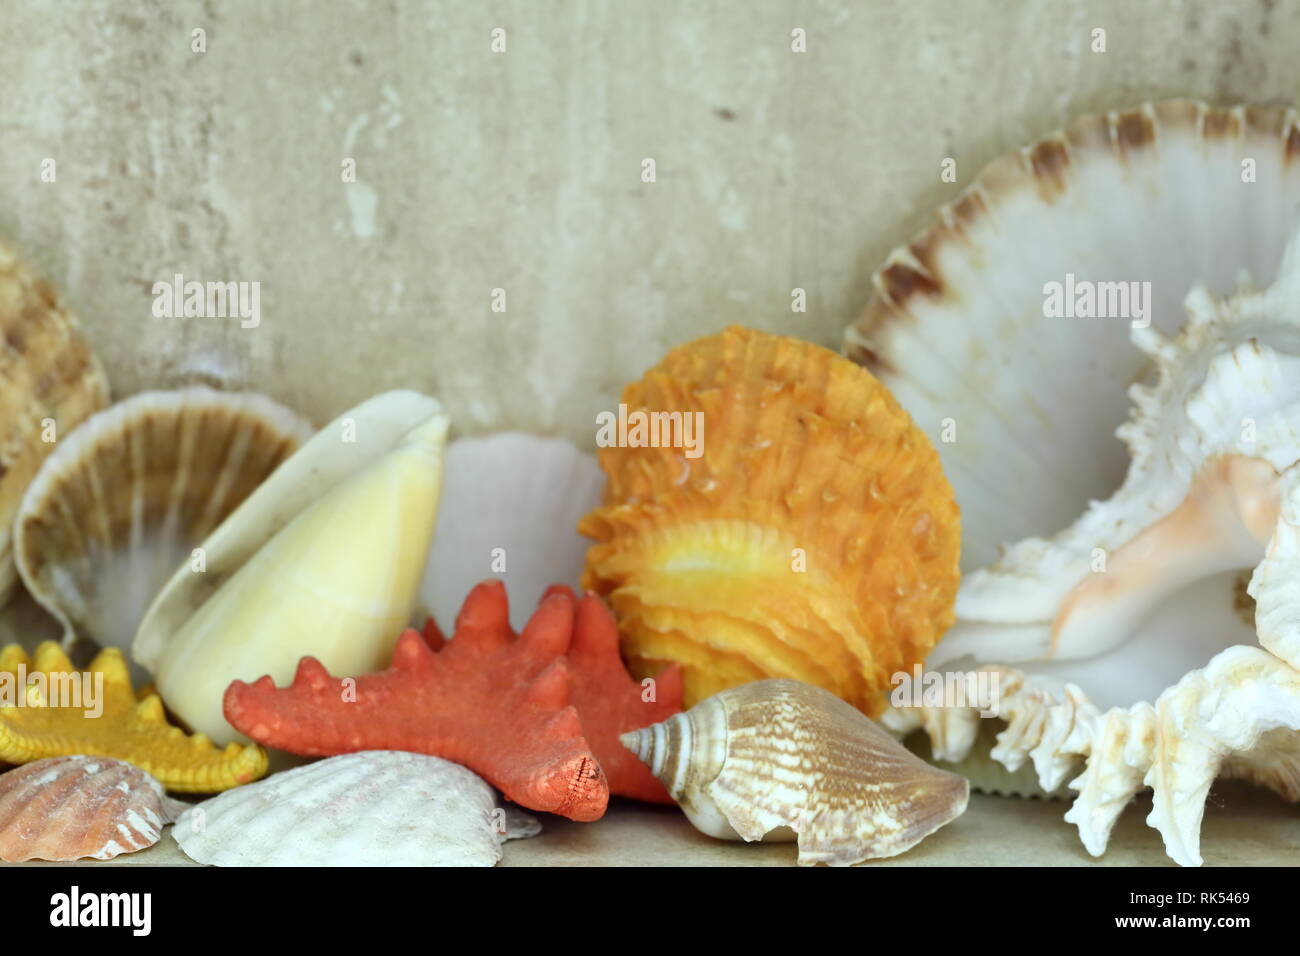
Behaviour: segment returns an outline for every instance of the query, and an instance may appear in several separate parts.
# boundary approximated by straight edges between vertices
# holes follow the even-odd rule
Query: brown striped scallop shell
[[[11,543],[12,521],[24,492],[43,461],[56,448],[51,436],[61,437],[108,402],[109,390],[103,369],[84,338],[76,318],[63,305],[54,289],[14,253],[4,242],[0,240],[0,602],[7,596],[16,582]]]
[[[0,860],[13,863],[31,860],[68,861],[87,858],[105,860],[152,846],[158,841],[165,826],[175,820],[184,805],[167,797],[161,784],[149,774],[126,762],[108,758],[76,755],[39,760],[0,775]]]
[[[754,682],[721,692],[664,722],[622,736],[622,742],[648,764],[697,828],[714,837],[733,840],[798,839],[798,864],[849,865],[900,854],[963,813],[970,792],[967,780],[927,765],[852,706],[820,688],[785,678]]]

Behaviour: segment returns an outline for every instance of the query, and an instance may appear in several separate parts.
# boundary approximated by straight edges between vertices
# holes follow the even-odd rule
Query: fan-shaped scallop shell
[[[86,858],[104,860],[150,847],[159,840],[164,826],[172,822],[185,804],[167,798],[160,782],[131,764],[106,757],[70,756],[39,760],[0,775],[0,861],[17,862],[29,860],[68,861]]]
[[[102,367],[84,339],[79,324],[49,284],[35,274],[10,248],[0,241],[0,331],[4,341],[0,351],[0,600],[7,596],[15,582],[12,548],[12,524],[24,492],[44,459],[55,450],[56,443],[82,421],[108,403],[108,385]]]
[[[66,646],[76,634],[108,646],[128,647],[150,601],[178,567],[190,562],[194,548],[313,433],[310,425],[292,411],[255,393],[224,393],[200,386],[178,391],[141,393],[98,413],[61,440],[25,493],[15,525],[15,553],[18,569],[29,592],[64,625]]]
[[[800,864],[848,865],[902,853],[961,814],[966,807],[970,787],[962,777],[930,767],[858,711],[822,689],[791,680],[772,679],[726,690],[659,724],[623,735],[623,743],[650,766],[698,829],[714,837],[754,841],[793,833],[798,840]]]
[[[220,866],[492,866],[501,858],[501,844],[508,839],[535,835],[541,827],[524,813],[498,807],[493,789],[471,771],[441,758],[397,751],[363,751],[322,760],[222,794],[184,812],[173,833],[183,851],[198,862]]]
[[[845,340],[847,353],[876,370],[923,427],[935,432],[948,417],[956,436],[940,450],[969,521],[965,549],[981,568],[966,576],[958,595],[955,624],[925,662],[932,671],[978,664],[1003,676],[994,710],[1005,723],[990,754],[1012,772],[1028,766],[1048,792],[1067,785],[1079,794],[1067,814],[1090,853],[1102,854],[1114,824],[1137,791],[1152,790],[1151,823],[1179,864],[1200,864],[1200,827],[1207,793],[1217,776],[1240,776],[1300,800],[1300,534],[1300,306],[1300,116],[1281,107],[1220,109],[1174,101],[1082,120],[1059,134],[995,162],[924,236],[894,254],[877,278],[877,296]],[[962,760],[975,745],[980,718],[972,709],[902,707],[881,719],[899,732],[925,726],[938,759]],[[1241,568],[1253,569],[1249,590],[1257,609],[1243,628],[1233,584]],[[1273,284],[1256,292],[1250,277]]]
[[[619,620],[630,668],[642,678],[675,661],[683,665],[687,705],[727,687],[778,675],[824,687],[870,713],[893,675],[921,660],[950,622],[958,577],[959,517],[934,449],[880,382],[827,349],[797,340],[736,327],[678,348],[622,394],[628,423],[638,414],[682,423],[683,443],[638,446],[630,429],[623,445],[600,448],[599,459],[609,479],[604,505],[582,520],[580,530],[598,542],[589,551],[584,586],[607,595]],[[695,425],[700,441],[690,448],[684,426]]]

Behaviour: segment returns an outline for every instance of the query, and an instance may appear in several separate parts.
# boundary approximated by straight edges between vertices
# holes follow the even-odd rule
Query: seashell
[[[1219,108],[1192,101],[1169,101],[1083,118],[1058,133],[997,159],[912,242],[892,252],[873,280],[874,294],[860,319],[845,331],[844,353],[873,372],[936,444],[963,515],[963,566],[974,569],[996,561],[1002,544],[1065,527],[1092,500],[1108,497],[1124,478],[1129,461],[1115,431],[1128,417],[1127,387],[1150,371],[1150,358],[1130,341],[1130,322],[1120,318],[1046,318],[1044,285],[1066,281],[1150,281],[1151,327],[1170,336],[1184,323],[1183,298],[1198,283],[1220,296],[1233,292],[1243,271],[1266,287],[1273,280],[1300,210],[1300,127],[1296,111],[1279,106]],[[1252,159],[1257,182],[1243,183],[1243,161]]]
[[[494,791],[479,777],[455,763],[432,756],[395,751],[364,751],[323,760],[275,775],[262,782],[224,793],[184,812],[172,833],[181,849],[197,862],[219,866],[493,866],[501,857],[501,844],[509,839],[535,835],[541,828],[535,819],[519,811],[498,808]]]
[[[1013,772],[1029,764],[1044,790],[1067,785],[1078,794],[1067,814],[1091,854],[1101,855],[1117,818],[1139,790],[1152,789],[1151,824],[1176,862],[1198,866],[1205,797],[1216,776],[1240,777],[1300,800],[1300,603],[1293,594],[1300,553],[1296,462],[1300,460],[1300,250],[1282,243],[1300,218],[1300,169],[1291,160],[1300,129],[1293,111],[1170,103],[1091,120],[993,167],[924,242],[928,294],[902,294],[908,257],[897,254],[878,279],[879,298],[846,341],[855,357],[879,362],[884,377],[922,422],[957,409],[957,440],[942,451],[972,525],[971,551],[987,558],[1000,535],[1067,525],[1051,538],[1029,537],[965,579],[957,598],[956,623],[926,662],[931,670],[973,663],[1002,667],[998,715],[1006,724],[990,754]],[[1069,271],[1092,280],[1149,280],[1155,293],[1150,327],[1105,319],[1050,319],[1043,314],[1044,283]],[[946,708],[897,720],[928,728],[937,758],[958,761],[969,756],[979,725],[975,711]],[[1125,385],[1137,378],[1130,420],[1116,432],[1129,451],[1127,475],[1108,499],[1088,503],[1112,465],[1105,433]],[[1252,569],[1253,628],[1241,623],[1232,582],[1240,568]],[[970,262],[999,262],[1016,248],[1034,251],[1003,276],[972,276]],[[1235,295],[1215,295],[1245,266],[1276,281],[1263,293],[1241,280]],[[962,369],[947,402],[933,397],[938,367],[951,362]],[[1255,157],[1263,190],[1240,182],[1242,156]],[[996,322],[1000,343],[996,358],[973,351]],[[1185,293],[1186,323],[1173,335],[1172,303]],[[939,350],[922,359],[913,331]],[[1150,236],[1179,236],[1178,255]],[[907,330],[890,323],[905,312],[916,320]],[[960,209],[962,243],[949,242]],[[875,360],[864,349],[864,332],[874,336]],[[1120,217],[1142,227],[1119,230]]]
[[[248,783],[266,773],[268,756],[259,746],[232,744],[221,751],[201,735],[188,736],[168,722],[160,697],[150,692],[135,693],[125,659],[117,648],[106,648],[96,655],[85,672],[77,671],[57,642],[46,641],[30,656],[16,643],[0,649],[0,763],[26,763],[56,756],[87,755],[121,759],[137,766],[174,792],[210,793]]]
[[[26,490],[16,518],[14,535],[16,564],[28,592],[63,624],[66,647],[79,635],[104,646],[128,647],[151,600],[177,567],[190,561],[193,549],[313,432],[311,426],[292,411],[257,393],[221,393],[201,386],[178,391],[141,393],[92,416],[60,442]]]
[[[39,760],[0,775],[0,860],[13,863],[31,860],[64,861],[87,859],[105,860],[147,848],[158,842],[164,826],[173,822],[186,805],[167,797],[159,781],[127,762],[108,758],[76,755]]]
[[[8,597],[16,580],[11,539],[13,520],[25,490],[45,458],[55,450],[55,440],[71,432],[82,421],[107,404],[109,391],[103,368],[85,340],[77,320],[61,301],[56,291],[0,241],[0,329],[5,344],[0,354],[0,483],[0,602]]]
[[[132,644],[135,658],[152,673],[166,705],[190,727],[223,744],[238,737],[222,715],[222,695],[231,681],[268,675],[287,683],[301,658],[310,654],[335,673],[360,674],[382,667],[411,616],[435,523],[448,421],[436,399],[399,390],[375,397],[326,426],[270,475],[200,546],[205,563],[201,572],[184,565],[175,572],[148,610]]]
[[[708,427],[699,448],[637,447],[602,447],[598,457],[609,479],[604,506],[584,518],[578,530],[597,541],[589,551],[584,586],[607,596],[618,618],[629,667],[639,677],[649,676],[665,663],[678,662],[684,669],[687,706],[727,687],[777,675],[821,686],[868,712],[876,712],[891,675],[921,660],[950,622],[958,578],[959,518],[934,450],[880,382],[832,352],[808,343],[734,327],[676,349],[622,395],[628,416],[667,413]]]
[[[824,690],[792,680],[771,679],[726,690],[661,723],[622,736],[623,743],[651,767],[699,831],[723,839],[798,839],[798,864],[849,865],[902,853],[964,812],[970,788],[962,777],[935,769],[913,755],[861,713]]]
[[[426,612],[450,632],[463,597],[485,577],[500,577],[512,596],[513,627],[522,631],[529,614],[552,583],[577,584],[589,543],[573,530],[581,517],[599,504],[605,480],[595,459],[565,440],[518,433],[499,433],[486,436],[456,439],[448,446],[446,471],[437,529],[420,593]]]

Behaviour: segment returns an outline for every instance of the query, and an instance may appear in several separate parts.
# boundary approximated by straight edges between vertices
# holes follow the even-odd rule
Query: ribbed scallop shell
[[[726,690],[661,723],[622,736],[623,743],[651,767],[697,828],[713,837],[756,841],[787,827],[798,838],[799,864],[847,865],[900,854],[964,812],[970,790],[964,778],[933,768],[915,756],[858,711],[819,687],[776,678]]]
[[[173,833],[183,851],[197,862],[220,866],[492,866],[501,858],[501,843],[510,838],[535,835],[541,828],[531,816],[498,808],[495,793],[480,777],[454,763],[436,757],[397,751],[364,751],[327,759],[274,775],[264,781],[226,792],[184,812]]]
[[[827,349],[797,340],[735,327],[676,349],[621,396],[629,415],[649,411],[703,416],[702,454],[692,459],[683,447],[604,447],[598,457],[609,479],[604,505],[582,520],[580,531],[598,542],[589,550],[584,586],[607,595],[619,620],[630,668],[644,678],[671,661],[683,664],[687,705],[727,687],[778,675],[816,684],[872,713],[891,675],[922,659],[950,622],[957,581],[960,519],[934,449],[878,380]]]
[[[184,805],[167,797],[159,781],[129,763],[105,757],[67,756],[36,761],[0,775],[0,861],[17,862],[29,860],[68,861],[86,858],[104,860],[150,847],[158,841],[165,826],[173,821]]]
[[[61,440],[25,493],[15,524],[15,553],[18,569],[29,592],[65,626],[65,646],[77,635],[104,645],[127,647],[155,594],[207,535],[312,434],[311,425],[292,411],[256,393],[224,393],[200,386],[178,391],[141,393],[98,413]]]
[[[11,539],[13,519],[25,490],[45,458],[55,450],[55,441],[64,438],[82,421],[108,403],[108,385],[102,367],[84,339],[76,318],[66,309],[51,286],[33,272],[10,248],[0,241],[0,395],[0,600],[7,596],[15,581]]]

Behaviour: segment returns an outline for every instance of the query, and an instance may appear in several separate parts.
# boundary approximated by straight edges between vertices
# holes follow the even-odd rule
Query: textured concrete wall
[[[444,397],[462,433],[510,426],[564,434],[591,445],[596,410],[612,407],[619,389],[672,345],[737,321],[833,344],[867,299],[871,270],[992,158],[1082,113],[1175,95],[1221,102],[1300,100],[1300,3],[962,0],[883,2],[347,2],[336,0],[5,1],[0,7],[0,228],[45,270],[79,311],[120,395],[173,379],[182,366],[211,363],[322,420],[384,387],[416,386]],[[179,272],[188,279],[261,282],[261,325],[244,330],[236,319],[154,317],[152,285]],[[792,287],[807,289],[807,313],[790,312]],[[944,157],[957,160],[958,183],[939,180]],[[206,53],[191,52],[193,29],[206,31]],[[492,289],[506,290],[506,312],[492,312]],[[344,159],[356,159],[357,182],[342,182]],[[794,29],[806,31],[806,53],[791,52]],[[506,53],[491,50],[495,27],[506,30]],[[656,182],[642,182],[643,159],[656,160]],[[1091,51],[1095,28],[1106,29],[1106,52]],[[44,160],[55,160],[56,181],[42,182]]]

